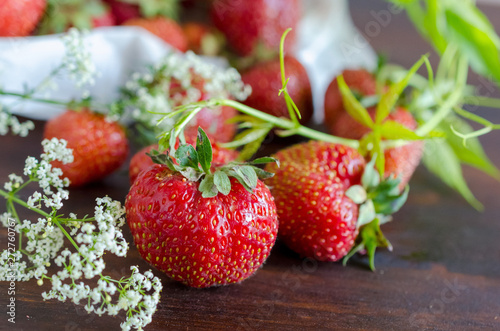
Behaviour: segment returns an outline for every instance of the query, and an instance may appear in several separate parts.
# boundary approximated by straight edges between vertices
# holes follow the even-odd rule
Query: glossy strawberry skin
[[[156,17],[154,18],[134,18],[126,21],[121,25],[130,26],[136,26],[141,27],[145,29],[154,34],[178,50],[182,52],[186,52],[188,48],[187,40],[184,34],[182,29],[178,23],[173,20],[163,17]]]
[[[46,124],[44,134],[44,138],[49,139],[54,137],[67,140],[69,148],[73,149],[74,162],[69,164],[63,164],[59,162],[54,162],[53,166],[61,168],[63,172],[63,176],[68,178],[71,182],[71,186],[78,186],[101,179],[119,168],[126,160],[128,153],[128,144],[124,130],[120,125],[114,122],[108,122],[103,116],[91,112],[87,110],[81,111],[67,111],[60,115],[50,120]]]
[[[158,145],[150,145],[139,150],[132,158],[130,162],[129,170],[129,174],[130,182],[133,183],[141,171],[146,170],[154,164],[151,157],[145,154],[149,152],[154,149],[158,149]],[[219,164],[225,164],[236,159],[238,155],[238,152],[234,150],[225,149],[214,143],[212,143],[212,147],[213,157],[212,164],[216,166]]]
[[[0,37],[17,37],[28,36],[35,28],[43,15],[46,5],[46,0],[3,0],[0,6]]]
[[[424,145],[423,141],[416,141],[400,147],[388,149],[384,152],[385,160],[385,177],[393,176],[402,179],[399,186],[402,190],[409,181],[415,170],[419,164],[423,154]],[[353,139],[359,139],[369,132],[369,129],[356,122],[346,111],[338,116],[337,120],[331,128],[331,133],[338,136]],[[417,123],[412,114],[406,109],[399,107],[389,114],[387,120],[391,120],[399,123],[411,130],[417,129]],[[368,109],[371,118],[375,118],[375,108]]]
[[[355,150],[341,145],[315,141],[311,141],[287,148],[274,155],[280,162],[279,168],[272,164],[266,167],[266,171],[275,172],[275,176],[265,182],[270,186],[276,202],[280,224],[279,235],[288,247],[303,256],[314,258],[321,261],[337,261],[347,254],[354,244],[358,231],[356,226],[358,215],[358,207],[352,200],[345,196],[345,192],[350,186],[359,184],[365,164],[363,157]]]
[[[276,209],[273,198],[265,185],[259,181],[254,194],[250,194],[237,180],[231,179],[232,191],[226,196],[219,193],[215,198],[203,198],[198,190],[199,183],[189,181],[180,175],[174,174],[164,165],[155,165],[147,171],[141,173],[132,187],[126,199],[127,221],[133,235],[135,243],[142,257],[157,268],[165,272],[168,276],[189,286],[200,288],[222,285],[239,282],[250,276],[261,266],[268,256],[275,242],[278,228]]]
[[[372,74],[363,69],[357,69],[353,70],[347,69],[342,72],[344,80],[353,93],[363,96],[376,95],[376,81]],[[339,115],[345,113],[345,109],[343,105],[342,96],[338,87],[337,79],[335,78],[329,85],[325,94],[325,102],[324,106],[325,112],[325,123],[330,132],[334,131],[332,128],[335,124]]]
[[[289,113],[283,95],[278,95],[279,90],[282,88],[282,79],[279,59],[267,62],[258,64],[242,74],[242,81],[252,87],[252,94],[243,102],[247,105],[278,117],[284,117],[289,118]],[[287,86],[288,91],[301,113],[302,119],[300,120],[301,124],[306,124],[312,116],[313,112],[313,102],[310,82],[306,71],[300,62],[290,55],[284,57],[286,75],[289,80]]]
[[[212,4],[211,16],[215,26],[226,36],[228,42],[237,53],[242,56],[251,55],[255,50],[259,42],[268,48],[278,51],[281,37],[284,31],[289,28],[293,29],[291,34],[287,38],[287,45],[286,49],[291,49],[295,43],[295,36],[294,31],[301,15],[300,4],[298,0],[254,0],[250,1],[232,0],[216,0]]]

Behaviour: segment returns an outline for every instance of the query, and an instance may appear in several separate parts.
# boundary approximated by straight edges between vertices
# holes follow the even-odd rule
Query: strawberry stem
[[[280,69],[282,80],[282,88],[279,92],[280,96],[283,92],[285,101],[289,114],[291,120],[298,126],[299,124],[298,119],[301,119],[301,115],[299,110],[290,96],[287,89],[288,80],[290,80],[286,78],[285,72],[284,53],[284,45],[287,34],[293,29],[289,28],[283,33],[280,42]]]
[[[355,140],[338,137],[328,134],[300,125],[298,125],[291,120],[284,118],[279,118],[233,100],[225,99],[214,99],[210,101],[209,106],[228,106],[240,111],[241,112],[264,121],[272,124],[276,127],[286,130],[290,130],[299,135],[312,139],[335,143],[342,144],[356,149],[359,148],[359,141]]]

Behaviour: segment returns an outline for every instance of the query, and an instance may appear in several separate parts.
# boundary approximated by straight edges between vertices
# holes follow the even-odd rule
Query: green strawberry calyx
[[[74,27],[81,30],[89,30],[93,28],[93,19],[105,15],[107,11],[106,6],[101,1],[93,0],[86,1],[78,0],[49,0],[46,12],[38,30],[38,34],[62,33],[71,27]]]
[[[352,185],[346,192],[346,196],[359,205],[359,209],[357,225],[359,232],[355,245],[345,257],[343,261],[344,266],[350,258],[356,253],[366,251],[369,258],[369,263],[371,270],[375,270],[374,260],[375,252],[377,247],[385,247],[392,251],[392,246],[382,233],[380,226],[392,220],[391,215],[396,212],[403,206],[407,199],[409,190],[408,184],[401,193],[399,187],[400,179],[390,177],[382,180],[380,175],[376,168],[376,154],[366,166],[361,181],[361,185]]]
[[[252,193],[257,186],[259,179],[266,179],[275,175],[256,166],[273,162],[277,162],[279,166],[278,160],[271,157],[262,157],[246,163],[235,162],[231,162],[216,168],[212,171],[212,146],[208,137],[201,127],[199,127],[197,138],[196,147],[182,142],[176,150],[167,151],[165,154],[153,149],[148,155],[152,158],[153,162],[166,165],[171,171],[180,173],[188,180],[197,182],[200,181],[199,190],[204,198],[209,198],[214,197],[219,193],[227,196],[231,190],[231,184],[230,177],[237,179],[248,192]]]

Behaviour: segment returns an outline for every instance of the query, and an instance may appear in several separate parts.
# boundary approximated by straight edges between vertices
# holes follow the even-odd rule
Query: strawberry
[[[341,145],[316,141],[312,141],[287,148],[273,156],[280,161],[280,168],[273,164],[267,166],[266,171],[275,172],[275,176],[265,182],[270,186],[276,202],[280,223],[279,236],[292,250],[304,256],[315,258],[322,261],[337,261],[346,255],[353,247],[358,231],[356,225],[358,214],[358,206],[349,198],[345,194],[346,190],[353,185],[359,184],[365,164],[364,158],[354,149]]]
[[[278,51],[281,37],[283,33],[287,28],[291,28],[295,30],[300,16],[300,2],[297,0],[255,0],[251,1],[231,0],[218,0],[213,2],[212,7],[212,19],[214,24],[226,37],[229,44],[239,55],[248,56],[257,51],[258,46],[261,45],[267,49]],[[294,46],[296,36],[292,33],[286,42],[288,43],[287,50]]]
[[[150,18],[158,16],[174,18],[178,15],[178,0],[104,0],[110,7],[114,16],[116,17],[117,24],[121,24],[128,20],[141,17]]]
[[[342,72],[345,81],[348,86],[355,95],[364,96],[376,95],[376,81],[372,74],[363,69],[359,69],[351,70],[347,69]],[[336,123],[338,115],[346,112],[343,105],[342,96],[337,83],[337,77],[330,84],[327,89],[325,96],[324,108],[325,114],[325,123],[328,129],[333,133],[332,126]]]
[[[183,24],[182,28],[188,42],[188,48],[195,53],[198,54],[210,56],[215,56],[219,54],[224,42],[224,38],[219,31],[209,26],[202,23],[194,22],[188,22]]]
[[[182,52],[187,51],[188,47],[187,40],[182,29],[178,23],[171,19],[163,17],[158,16],[153,18],[137,18],[131,19],[123,23],[122,25],[129,26],[137,26],[145,29],[157,36],[175,48]]]
[[[334,135],[346,138],[355,139],[360,139],[367,135],[371,130],[353,119],[346,110],[342,94],[341,94],[337,78],[335,78],[328,88],[325,98],[325,123],[329,132]],[[406,186],[419,163],[423,152],[423,141],[415,141],[401,147],[388,149],[384,151],[385,166],[384,175],[386,178],[390,176],[399,177],[401,191]],[[349,88],[354,96],[358,98],[376,95],[376,80],[372,74],[363,69],[356,70],[344,70],[342,75],[346,84]],[[410,130],[415,130],[417,127],[417,123],[411,113],[402,107],[398,107],[390,113],[382,122],[391,121],[398,123]],[[376,116],[376,107],[369,107],[366,112],[374,121]],[[384,93],[391,93],[387,86]]]
[[[385,170],[384,177],[392,176],[401,178],[400,189],[403,189],[409,181],[412,175],[419,164],[423,153],[424,142],[419,140],[400,147],[387,149],[384,153],[385,159]],[[336,122],[331,127],[331,133],[337,136],[353,139],[360,139],[371,130],[363,126],[354,120],[347,112],[339,114]],[[417,123],[412,114],[407,110],[401,107],[397,107],[385,120],[391,120],[399,123],[411,130],[417,129]],[[371,117],[375,119],[375,109],[371,107],[368,111]]]
[[[121,24],[128,20],[142,16],[141,15],[139,6],[136,4],[121,1],[117,0],[104,0],[109,6],[112,13],[115,18],[117,24]]]
[[[0,37],[17,37],[28,36],[35,28],[43,15],[46,5],[46,0],[3,0],[0,6]]]
[[[61,33],[67,31],[69,28],[74,27],[82,30],[105,26],[111,26],[115,25],[115,19],[111,12],[110,8],[100,0],[60,0],[49,2],[49,6],[40,26],[38,34],[46,34]]]
[[[201,128],[195,151],[192,145],[183,145],[176,150],[177,166],[169,156],[162,154],[156,154],[156,162],[162,161],[166,164],[157,164],[145,171],[140,173],[127,196],[125,204],[128,224],[132,232],[137,249],[143,258],[173,279],[193,287],[202,288],[239,282],[250,276],[261,266],[268,256],[275,242],[278,228],[276,209],[273,198],[268,188],[258,179],[255,171],[263,174],[263,171],[250,165],[219,167],[215,173],[210,172],[211,144]]]
[[[125,162],[128,152],[128,145],[124,130],[120,125],[114,122],[110,122],[102,115],[94,113],[88,110],[76,111],[69,110],[58,116],[48,121],[45,126],[44,137],[48,139],[55,137],[67,140],[69,148],[73,149],[74,162],[66,165],[56,162],[53,165],[62,169],[64,177],[67,177],[71,182],[71,186],[79,186],[102,178],[116,170]]]
[[[252,93],[244,103],[249,106],[258,109],[275,116],[290,118],[284,96],[277,94],[282,87],[282,82],[280,64],[280,60],[273,60],[258,64],[249,70],[242,74],[242,81],[252,87]],[[307,73],[301,63],[291,56],[285,56],[284,59],[286,74],[289,79],[287,86],[288,91],[301,113],[302,117],[300,121],[303,124],[307,123],[310,119],[313,113],[313,104],[311,87]]]
[[[132,158],[130,162],[129,170],[129,174],[130,182],[133,183],[137,177],[140,172],[147,169],[153,165],[154,163],[151,158],[147,154],[154,150],[158,149],[158,145],[154,144],[143,148],[136,153]],[[238,152],[234,150],[230,150],[219,146],[218,144],[212,143],[213,157],[213,165],[225,164],[235,160],[238,156]]]
[[[302,255],[322,261],[337,261],[343,257],[345,262],[353,254],[366,249],[370,259],[370,267],[374,270],[374,255],[376,247],[391,247],[380,230],[380,225],[390,220],[390,215],[398,210],[406,200],[408,189],[401,194],[397,188],[399,181],[393,178],[382,181],[374,167],[375,159],[366,164],[364,158],[354,149],[343,145],[325,142],[310,141],[289,147],[277,153],[274,157],[281,163],[279,168],[273,164],[266,166],[266,171],[275,172],[275,176],[267,180],[276,202],[280,225],[279,236],[291,249]]]

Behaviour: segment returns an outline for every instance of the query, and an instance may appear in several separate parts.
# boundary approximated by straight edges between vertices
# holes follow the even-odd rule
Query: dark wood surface
[[[338,263],[317,263],[302,259],[278,242],[265,266],[249,279],[238,285],[202,290],[187,288],[170,280],[160,272],[154,271],[163,280],[164,288],[158,310],[147,330],[367,330],[500,330],[500,203],[500,184],[477,171],[465,169],[466,177],[476,195],[486,206],[485,212],[478,213],[421,167],[412,179],[409,200],[393,221],[385,227],[385,233],[394,246],[394,252],[380,250],[376,256],[377,271],[369,272],[365,258],[354,258],[347,268]],[[16,325],[6,323],[5,307],[8,299],[6,283],[0,283],[0,330],[118,330],[122,318],[100,317],[86,314],[82,307],[52,300],[43,303],[40,293],[49,287],[19,282],[16,286]],[[415,32],[403,14],[393,15],[389,24],[381,29],[380,34],[369,39],[375,50],[388,54],[391,61],[408,66],[431,48]],[[92,212],[95,197],[108,195],[123,202],[129,188],[125,168],[101,182],[84,188],[71,190],[70,201],[66,207],[83,215]],[[9,173],[21,171],[26,155],[39,155],[43,123],[37,122],[37,130],[27,138],[0,137],[0,182],[4,181]],[[352,16],[357,26],[363,31],[367,23],[375,20],[373,13],[387,8],[385,1],[351,1]],[[132,244],[127,259],[107,258],[108,272],[115,276],[128,275],[130,265],[138,265],[143,272],[150,267],[140,257]],[[498,147],[499,133],[493,133],[481,139],[496,166],[500,164]],[[500,10],[492,7],[482,7],[493,21],[500,19]],[[497,123],[500,118],[493,110],[483,109],[483,113]],[[270,141],[269,150],[276,149],[282,142]],[[0,233],[0,243],[6,243],[6,233],[3,229]],[[130,232],[125,230],[127,239],[132,242]],[[2,203],[0,212],[6,210]]]

